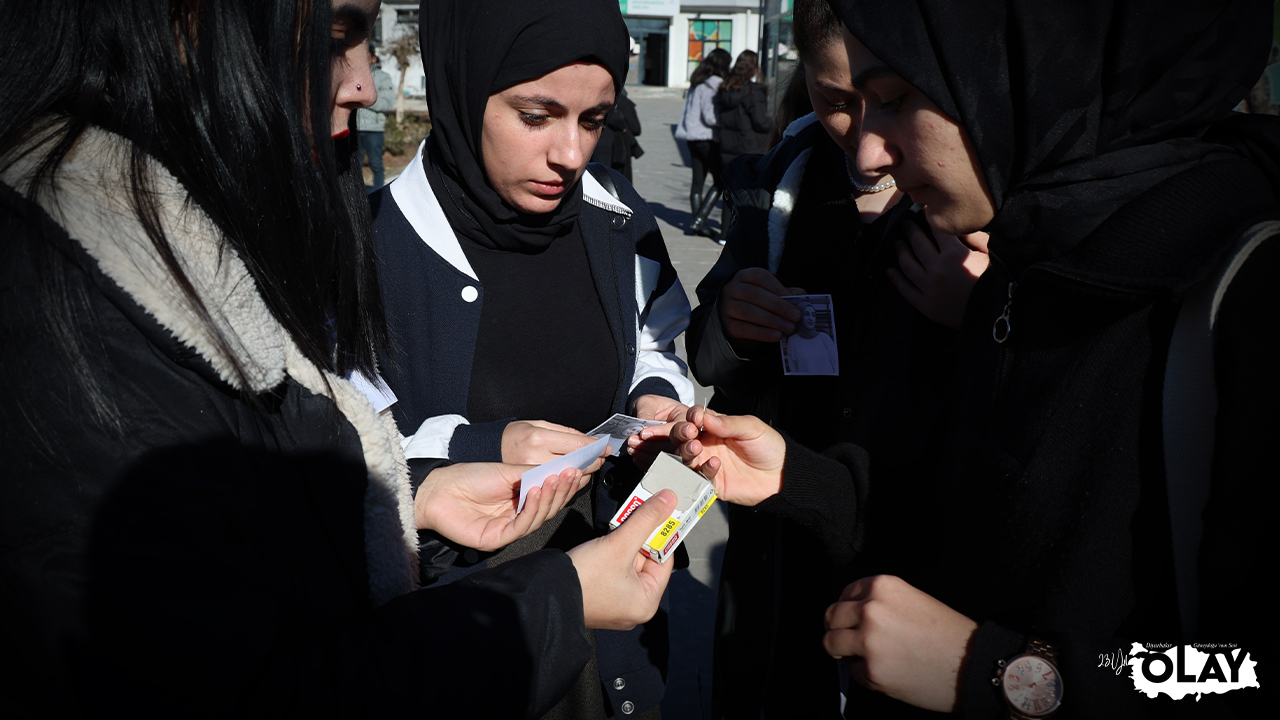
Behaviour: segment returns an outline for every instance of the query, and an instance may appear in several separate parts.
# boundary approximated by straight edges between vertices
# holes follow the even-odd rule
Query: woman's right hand
[[[538,466],[595,442],[596,438],[581,433],[568,427],[540,420],[528,421],[515,421],[508,424],[503,433],[501,443],[502,461],[509,464]],[[603,456],[585,470],[587,474],[593,473],[603,462]]]
[[[753,506],[780,492],[785,467],[786,447],[784,438],[770,426],[753,416],[724,416],[698,405],[688,412],[687,421],[674,426],[670,435],[686,464],[703,472],[713,483],[719,498],[738,505]]]
[[[641,548],[650,535],[669,517],[676,504],[676,496],[669,490],[663,490],[642,504],[613,532],[573,548],[567,552],[575,567],[582,587],[585,625],[592,629],[629,630],[654,617],[675,563],[656,563]]]
[[[530,467],[492,463],[461,463],[432,470],[418,489],[414,502],[417,529],[434,531],[457,544],[483,551],[495,551],[532,532],[564,508],[579,490],[586,486],[589,477],[573,467],[545,480],[543,486],[529,489],[524,508],[517,514],[521,476]]]
[[[791,303],[780,298],[787,295],[806,295],[803,289],[785,287],[772,273],[762,268],[746,268],[739,271],[722,287],[718,301],[720,316],[726,332],[730,339],[764,342],[776,342],[795,331],[797,322],[801,319],[801,311]]]

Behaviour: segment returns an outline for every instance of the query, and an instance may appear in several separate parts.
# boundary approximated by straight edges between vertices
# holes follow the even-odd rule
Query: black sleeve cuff
[[[786,457],[781,492],[759,504],[761,509],[797,522],[814,531],[822,538],[832,560],[842,564],[850,561],[861,548],[863,531],[862,512],[865,506],[869,487],[868,456],[863,448],[849,444],[837,445],[820,454],[794,441],[784,434]]]
[[[503,420],[476,424],[460,425],[455,429],[449,444],[449,458],[455,462],[502,462],[502,437],[506,427],[516,418],[509,418]]]
[[[957,685],[957,699],[956,708],[965,718],[1007,718],[1007,705],[1003,699],[1002,691],[992,683],[997,669],[997,661],[1009,658],[1025,650],[1027,642],[1026,636],[992,622],[983,622],[970,640],[968,651],[962,664]]]
[[[651,377],[643,380],[631,391],[628,401],[628,409],[633,415],[636,402],[641,396],[651,394],[669,398],[677,401],[681,400],[678,393],[672,385],[664,379],[656,377]]]

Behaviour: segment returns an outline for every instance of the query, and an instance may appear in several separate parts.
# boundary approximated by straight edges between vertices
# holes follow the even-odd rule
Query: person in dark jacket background
[[[622,87],[619,91],[615,106],[606,117],[599,139],[591,157],[591,161],[618,171],[630,182],[632,181],[632,159],[639,157],[642,153],[637,138],[641,133],[641,125],[635,103],[628,97],[626,89]]]
[[[723,168],[741,154],[762,154],[768,150],[768,142],[772,124],[769,115],[766,88],[756,81],[759,74],[758,57],[754,51],[746,50],[739,55],[728,76],[718,90],[715,97],[720,133],[720,151]]]

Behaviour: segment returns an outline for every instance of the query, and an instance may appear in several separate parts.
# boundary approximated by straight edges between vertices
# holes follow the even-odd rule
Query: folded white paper
[[[592,464],[600,457],[608,443],[609,437],[605,436],[587,446],[571,452],[523,473],[521,477],[520,493],[517,514],[523,509],[528,491],[535,487],[541,487],[547,478],[558,475],[566,469],[573,467],[584,470]]]

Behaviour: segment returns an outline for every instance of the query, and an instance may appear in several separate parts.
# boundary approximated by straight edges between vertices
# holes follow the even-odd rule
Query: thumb
[[[638,551],[651,534],[668,518],[676,506],[676,495],[670,490],[664,489],[646,501],[627,518],[610,536],[631,547],[632,551]]]

